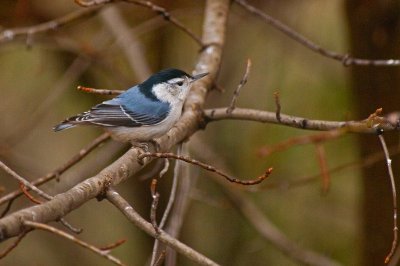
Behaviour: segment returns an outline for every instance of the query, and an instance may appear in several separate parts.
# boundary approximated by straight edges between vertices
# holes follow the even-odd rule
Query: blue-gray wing
[[[65,122],[72,124],[92,124],[109,127],[123,126],[128,127],[135,127],[153,125],[162,122],[167,116],[170,110],[170,106],[169,103],[157,101],[153,98],[150,98],[140,92],[140,90],[136,88],[132,88],[113,99],[104,102],[95,106],[88,111],[76,116],[69,118]]]

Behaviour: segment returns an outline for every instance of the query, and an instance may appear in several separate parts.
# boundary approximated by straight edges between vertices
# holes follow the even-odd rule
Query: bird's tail
[[[55,132],[64,130],[70,128],[77,126],[75,125],[77,124],[73,124],[66,120],[67,121],[64,121],[54,127],[53,128],[53,129]]]

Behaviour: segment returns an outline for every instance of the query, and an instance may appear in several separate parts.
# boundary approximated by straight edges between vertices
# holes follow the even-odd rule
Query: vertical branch
[[[391,184],[393,201],[393,240],[391,249],[389,253],[386,257],[385,259],[385,263],[388,263],[393,255],[395,251],[397,245],[398,239],[398,235],[397,214],[397,196],[395,182],[392,167],[392,161],[389,154],[386,143],[382,134],[383,132],[382,130],[378,136],[384,152],[386,160],[389,175]]]

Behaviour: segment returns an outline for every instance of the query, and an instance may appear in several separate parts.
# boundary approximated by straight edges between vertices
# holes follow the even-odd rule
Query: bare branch
[[[121,239],[115,242],[99,248],[101,250],[105,251],[109,251],[116,248],[120,246],[126,242],[126,239]]]
[[[78,86],[77,89],[77,90],[89,93],[104,95],[118,95],[124,92],[124,90],[114,90],[98,89],[87,87],[82,86]]]
[[[224,173],[220,170],[210,165],[188,157],[186,156],[181,156],[171,153],[143,153],[137,158],[140,159],[140,160],[147,157],[164,158],[170,158],[183,161],[191,164],[196,165],[208,171],[216,173],[218,175],[223,177],[230,182],[242,185],[255,185],[260,183],[269,177],[273,169],[271,168],[267,169],[265,173],[262,175],[252,180],[241,180],[237,178],[233,177],[230,176]]]
[[[349,132],[366,133],[376,133],[376,131],[368,125],[366,120],[360,121],[337,121],[315,120],[299,117],[281,114],[281,119],[279,122],[276,116],[276,113],[272,112],[257,110],[253,109],[237,108],[230,114],[226,114],[226,108],[219,108],[215,109],[204,109],[205,121],[209,122],[227,119],[238,120],[245,120],[266,123],[278,124],[296,128],[311,130],[319,130],[324,131],[342,128],[346,128]],[[398,130],[399,128],[388,121],[385,117],[380,117],[381,122],[380,125],[386,131]]]
[[[40,24],[34,26],[17,28],[6,29],[0,32],[0,43],[13,40],[17,37],[22,36],[29,38],[31,38],[34,34],[41,33],[57,29],[65,25],[78,20],[95,14],[99,9],[99,7],[95,7],[93,8],[75,11],[56,19]]]
[[[332,51],[323,48],[280,21],[272,17],[261,10],[251,5],[245,0],[235,0],[235,2],[251,13],[256,15],[268,24],[272,26],[286,35],[290,38],[301,44],[312,51],[322,55],[329,58],[342,62],[346,66],[354,65],[363,66],[400,66],[400,59],[380,59],[376,60],[356,58],[352,57],[347,54],[342,54]]]
[[[393,201],[393,240],[391,249],[389,253],[386,257],[385,259],[385,263],[388,263],[392,257],[396,249],[397,244],[398,240],[398,235],[397,214],[397,197],[395,181],[392,168],[392,161],[390,158],[390,154],[389,154],[387,146],[383,136],[383,131],[379,130],[379,134],[378,136],[382,146],[385,156],[389,175],[391,184]]]
[[[236,102],[239,95],[240,91],[242,88],[247,82],[251,67],[251,60],[249,59],[248,58],[247,63],[246,70],[238,86],[234,92],[230,105],[226,110],[227,113],[229,114],[233,113],[232,112],[236,107]]]
[[[103,143],[110,138],[109,133],[104,133],[91,142],[91,143],[82,149],[75,155],[63,165],[59,167],[53,171],[29,183],[35,186],[41,185],[53,179],[59,177],[63,173],[81,160],[92,151]],[[21,190],[16,190],[9,193],[0,198],[0,205],[13,200],[18,197],[22,194]]]
[[[201,265],[219,265],[208,258],[182,243],[169,235],[162,230],[157,233],[154,228],[152,224],[148,222],[142,217],[130,206],[128,202],[119,195],[116,191],[108,190],[106,194],[108,200],[122,212],[128,219],[130,221],[142,230],[148,234],[158,239],[162,242],[193,261]]]
[[[24,178],[20,176],[1,161],[0,162],[0,168],[1,168],[10,175],[14,178],[18,180],[22,185],[28,187],[32,190],[34,191],[43,198],[48,200],[52,199],[52,196],[44,192],[28,181]],[[33,201],[35,202],[36,200],[31,199],[31,197],[27,197],[29,198]]]
[[[23,224],[27,227],[47,231],[67,239],[83,247],[88,249],[96,254],[101,256],[112,262],[117,265],[124,265],[120,260],[115,257],[111,255],[106,251],[104,251],[75,237],[74,236],[48,225],[41,223],[29,221],[24,221]]]
[[[14,248],[16,248],[21,241],[31,230],[27,230],[23,232],[22,232],[13,243],[2,252],[0,254],[0,260],[7,256]]]
[[[198,44],[203,47],[203,42],[192,30],[188,28],[177,19],[173,16],[164,8],[155,4],[150,1],[132,0],[74,0],[79,5],[85,7],[89,7],[106,4],[114,2],[124,2],[133,4],[145,7],[151,10],[157,14],[163,17],[163,19],[172,24],[179,29],[185,33]]]

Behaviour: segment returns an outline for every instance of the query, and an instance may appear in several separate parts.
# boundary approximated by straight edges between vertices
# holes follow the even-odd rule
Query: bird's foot
[[[142,165],[144,164],[144,161],[143,161],[145,157],[141,156],[142,154],[149,153],[150,151],[150,143],[154,146],[155,152],[159,152],[160,150],[160,144],[154,139],[152,139],[147,142],[135,142],[131,143],[133,148],[137,148],[139,152],[138,161],[139,164]]]

